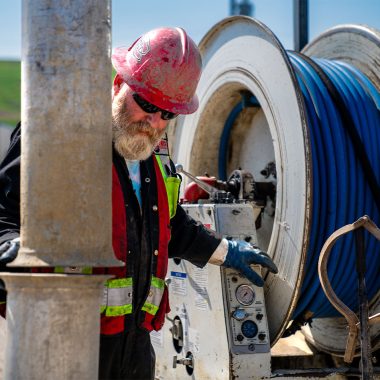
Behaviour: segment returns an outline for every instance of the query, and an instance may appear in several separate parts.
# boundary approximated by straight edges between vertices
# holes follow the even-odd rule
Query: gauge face
[[[253,338],[257,335],[258,331],[258,327],[256,323],[255,322],[251,320],[246,320],[248,321],[243,322],[241,327],[241,331],[244,336],[249,339]]]
[[[252,287],[248,285],[240,285],[236,290],[236,297],[239,303],[246,306],[251,305],[254,301],[255,297],[255,293]]]

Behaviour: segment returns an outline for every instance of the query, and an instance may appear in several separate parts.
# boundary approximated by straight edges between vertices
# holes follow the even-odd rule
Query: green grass
[[[20,110],[21,96],[20,92],[21,80],[21,67],[20,62],[14,61],[0,61],[0,124],[3,123],[14,125],[20,120]]]
[[[21,104],[21,64],[17,61],[0,61],[0,124],[5,123],[13,126],[20,120]],[[114,76],[116,71],[112,70],[112,79]]]

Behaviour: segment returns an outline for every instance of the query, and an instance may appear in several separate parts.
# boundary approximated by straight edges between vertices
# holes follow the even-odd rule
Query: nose
[[[150,124],[152,128],[162,129],[166,127],[168,121],[161,119],[161,112],[156,112],[147,115],[147,120]]]

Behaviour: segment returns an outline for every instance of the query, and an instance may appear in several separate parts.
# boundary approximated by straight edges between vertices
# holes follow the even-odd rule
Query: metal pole
[[[356,267],[358,278],[358,289],[359,309],[360,331],[361,353],[361,372],[363,380],[373,380],[373,373],[371,343],[369,332],[369,312],[368,301],[365,278],[366,266],[365,248],[364,237],[364,232],[362,228],[355,231],[356,245]]]
[[[294,51],[301,51],[308,42],[308,0],[293,0],[293,8],[294,30]]]
[[[241,1],[234,0],[230,0],[230,15],[244,15],[252,17],[254,12],[254,5],[248,0],[239,0]]]
[[[110,0],[83,1],[79,0],[23,0],[22,33],[23,38],[22,59],[22,124],[21,189],[21,249],[13,267],[77,267],[116,266],[120,264],[114,257],[112,246],[111,144],[112,134],[111,121]],[[97,379],[99,344],[99,310],[101,291],[106,276],[10,273],[1,275],[7,286],[7,339],[5,357],[5,380],[24,379]]]

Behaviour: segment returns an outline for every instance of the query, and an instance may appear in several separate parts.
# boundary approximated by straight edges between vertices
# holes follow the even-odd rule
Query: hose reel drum
[[[229,139],[228,174],[239,167],[252,173],[255,181],[273,183],[276,187],[275,201],[269,199],[262,215],[261,228],[256,231],[259,245],[271,255],[279,268],[279,275],[266,274],[265,297],[272,345],[280,338],[289,324],[301,296],[301,288],[305,273],[310,238],[313,200],[312,185],[313,179],[310,134],[304,100],[293,68],[287,53],[273,33],[263,24],[248,17],[234,16],[221,21],[208,32],[200,44],[204,67],[198,90],[200,105],[198,112],[183,118],[179,117],[172,133],[173,156],[175,161],[180,163],[190,172],[201,176],[204,172],[217,177],[220,141],[226,121],[232,109],[241,101],[242,93],[250,92],[257,100],[259,106],[244,108],[237,118]],[[306,46],[302,53],[310,56],[343,61],[356,67],[371,80],[376,88],[380,90],[380,70],[375,58],[380,56],[380,32],[361,26],[342,26],[331,29]],[[343,355],[347,336],[344,319],[335,316],[313,320],[312,327],[306,327],[302,329],[306,339],[318,348],[336,355]],[[370,301],[371,315],[380,311],[380,296],[379,291]],[[371,330],[373,348],[380,343],[380,326],[373,326]],[[275,164],[275,175],[267,169]]]

